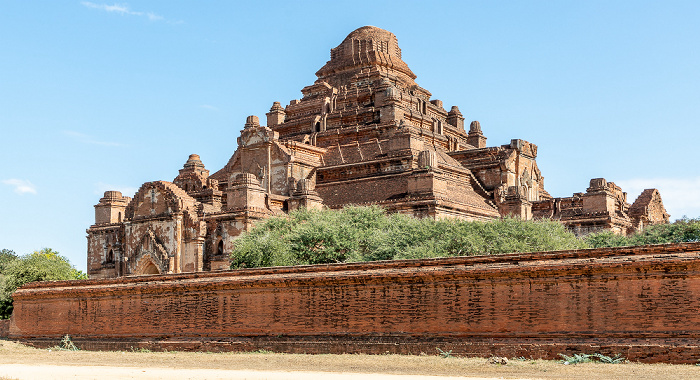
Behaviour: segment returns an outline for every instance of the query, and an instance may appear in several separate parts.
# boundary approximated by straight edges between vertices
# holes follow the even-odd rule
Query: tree
[[[5,268],[12,262],[17,260],[17,256],[15,252],[11,250],[7,249],[2,249],[0,252],[0,319],[5,318],[5,314],[9,316],[12,310],[12,301],[5,296],[2,288],[4,284],[5,280],[5,274],[4,276]]]
[[[4,319],[9,318],[12,312],[12,300],[11,295],[17,288],[25,284],[36,281],[61,280],[65,280],[82,279],[87,278],[86,274],[74,268],[71,264],[68,259],[62,256],[57,252],[49,248],[43,249],[17,258],[8,262],[4,268],[0,280],[0,318]]]
[[[4,272],[4,268],[11,262],[17,259],[17,256],[15,252],[11,250],[7,249],[3,249],[1,250],[0,251],[0,276]]]

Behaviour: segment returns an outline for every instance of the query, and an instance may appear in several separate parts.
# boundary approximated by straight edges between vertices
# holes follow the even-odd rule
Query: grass
[[[224,369],[282,371],[307,371],[427,375],[545,379],[634,379],[643,378],[666,379],[679,379],[698,378],[698,367],[693,365],[642,364],[632,363],[609,365],[598,363],[588,363],[576,365],[563,365],[561,361],[518,358],[509,361],[507,365],[492,365],[484,358],[445,357],[438,352],[431,356],[386,355],[314,355],[265,353],[224,353],[116,351],[112,352],[101,352],[36,349],[9,341],[0,341],[0,364],[62,365],[67,366],[107,366],[124,367],[151,368]]]

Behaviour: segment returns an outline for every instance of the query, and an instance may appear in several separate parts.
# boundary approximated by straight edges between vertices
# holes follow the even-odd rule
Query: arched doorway
[[[150,262],[143,268],[143,269],[141,274],[145,275],[156,274],[160,274],[160,272],[158,268],[154,263]]]
[[[133,270],[132,274],[137,275],[145,275],[162,274],[161,268],[154,257],[151,253],[147,253],[139,258]]]

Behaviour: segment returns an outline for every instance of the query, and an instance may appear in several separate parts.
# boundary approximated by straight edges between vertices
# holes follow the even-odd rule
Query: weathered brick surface
[[[0,320],[0,338],[7,338],[9,334],[9,325],[10,321],[8,320]]]
[[[302,352],[436,353],[436,347],[462,355],[493,355],[555,358],[557,353],[586,352],[621,353],[633,360],[695,363],[700,354],[700,243],[670,245],[403,261],[272,268],[28,284],[14,293],[15,307],[9,336],[40,345],[54,344],[65,334],[69,334],[85,349],[107,349],[136,347],[205,350],[251,350],[263,348],[277,351]]]

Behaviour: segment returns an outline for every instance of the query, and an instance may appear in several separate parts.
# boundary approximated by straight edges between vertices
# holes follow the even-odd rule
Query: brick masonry
[[[15,304],[9,337],[40,346],[56,345],[62,336],[69,333],[80,348],[97,350],[138,348],[219,351],[264,349],[283,352],[329,353],[437,353],[436,348],[458,355],[557,358],[557,353],[598,352],[611,355],[619,353],[632,360],[646,362],[696,363],[700,355],[700,243],[469,257],[255,269],[36,283],[24,286],[13,295]]]
[[[650,224],[667,223],[669,219],[658,190],[648,189],[630,206],[625,191],[603,178],[592,179],[586,193],[575,193],[572,197],[554,198],[545,190],[544,177],[537,164],[538,145],[518,138],[507,143],[488,147],[480,121],[472,121],[465,130],[465,116],[457,106],[443,108],[443,102],[416,82],[417,77],[403,60],[397,37],[392,32],[366,25],[350,33],[338,46],[330,50],[330,60],[316,73],[317,79],[301,90],[302,98],[291,100],[287,106],[275,100],[265,118],[248,116],[227,164],[210,175],[199,155],[192,153],[173,180],[145,182],[134,195],[108,190],[95,206],[95,224],[88,228],[87,273],[93,279],[133,275],[196,272],[227,269],[236,238],[262,219],[302,208],[339,208],[349,205],[379,205],[389,212],[436,219],[492,220],[509,215],[527,220],[546,218],[560,221],[579,236],[606,229],[621,234],[635,232]],[[561,157],[563,162],[582,163],[580,157]]]

